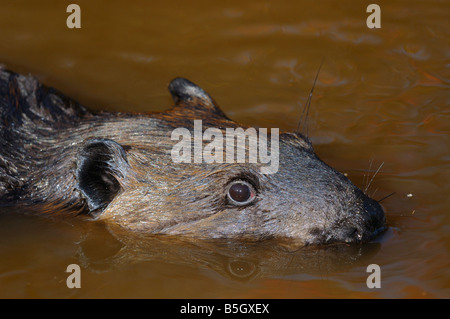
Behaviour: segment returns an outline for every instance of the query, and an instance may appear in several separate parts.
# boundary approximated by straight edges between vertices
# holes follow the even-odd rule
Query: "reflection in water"
[[[363,245],[351,245],[339,244],[320,247],[299,247],[295,244],[287,241],[271,240],[256,242],[225,240],[196,240],[187,238],[155,235],[147,236],[128,232],[117,227],[113,227],[97,223],[90,232],[84,234],[79,244],[77,255],[82,266],[96,272],[103,272],[112,271],[133,263],[154,261],[181,266],[188,266],[197,268],[210,269],[229,279],[245,282],[258,278],[286,276],[305,273],[318,274],[337,272],[361,265],[367,266],[367,259],[373,256],[379,249],[379,243],[371,243]]]

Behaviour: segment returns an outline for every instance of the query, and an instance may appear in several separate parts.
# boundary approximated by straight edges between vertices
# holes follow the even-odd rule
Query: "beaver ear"
[[[86,199],[91,213],[100,210],[104,210],[120,191],[122,188],[120,181],[124,179],[129,168],[124,148],[114,141],[105,139],[92,139],[87,142],[80,151],[78,155],[76,175],[78,183],[78,188]]]
[[[169,90],[176,105],[179,106],[192,107],[201,110],[211,112],[217,115],[227,118],[223,111],[219,108],[215,102],[208,93],[206,93],[203,89],[192,82],[184,78],[178,77],[171,81],[169,85]]]

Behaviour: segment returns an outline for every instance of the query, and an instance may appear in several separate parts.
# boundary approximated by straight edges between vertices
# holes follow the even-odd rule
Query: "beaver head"
[[[367,240],[382,229],[385,223],[383,210],[377,202],[366,195],[343,175],[321,161],[315,153],[309,140],[300,133],[284,133],[279,136],[278,170],[270,174],[261,173],[262,162],[250,163],[206,163],[200,160],[197,164],[189,153],[187,163],[175,163],[169,155],[176,143],[168,138],[170,133],[181,126],[193,134],[195,119],[202,119],[202,134],[209,128],[215,128],[226,134],[226,128],[235,128],[237,124],[229,120],[205,91],[188,80],[177,78],[168,86],[177,105],[174,109],[160,117],[156,128],[152,128],[151,137],[141,136],[141,142],[103,140],[95,139],[87,142],[81,150],[77,174],[78,186],[87,199],[92,212],[100,209],[99,218],[113,220],[130,229],[157,233],[178,234],[205,237],[229,237],[264,238],[276,236],[300,239],[305,243],[351,242]],[[141,128],[134,132],[143,133]],[[220,154],[224,160],[227,154]]]
[[[279,134],[277,151],[268,148],[278,163],[275,171],[267,173],[263,169],[268,164],[260,160],[249,162],[197,160],[194,154],[188,154],[185,161],[174,161],[173,150],[180,141],[173,138],[173,132],[180,128],[194,137],[196,120],[202,120],[201,134],[212,128],[216,136],[221,132],[225,136],[227,129],[247,128],[229,119],[205,91],[186,79],[178,78],[172,81],[169,88],[176,105],[166,112],[143,114],[104,113],[93,114],[56,91],[48,89],[31,78],[4,72],[0,78],[1,114],[6,124],[0,124],[4,139],[0,159],[0,202],[40,207],[41,212],[82,212],[97,219],[115,223],[134,231],[156,234],[182,235],[203,238],[238,238],[261,239],[275,237],[296,239],[304,244],[340,242],[360,242],[370,240],[385,227],[384,211],[378,202],[370,198],[346,177],[320,160],[307,137],[297,132]],[[226,160],[225,148],[216,147],[213,154]],[[193,140],[184,145],[196,147]],[[205,147],[209,141],[202,140],[200,146]],[[248,150],[250,143],[239,146]],[[4,111],[13,107],[15,113]],[[269,138],[271,147],[275,140]]]

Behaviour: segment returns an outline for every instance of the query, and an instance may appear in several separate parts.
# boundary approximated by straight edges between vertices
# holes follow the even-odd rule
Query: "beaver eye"
[[[236,205],[241,206],[251,203],[256,197],[256,193],[252,185],[247,182],[239,180],[240,181],[235,181],[230,184],[227,195],[231,202]]]

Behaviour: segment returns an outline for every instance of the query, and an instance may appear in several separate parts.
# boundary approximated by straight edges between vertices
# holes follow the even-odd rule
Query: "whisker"
[[[318,77],[320,71],[324,61],[324,58],[322,58],[319,68],[316,74],[315,79],[304,108],[303,109],[301,117],[299,122],[297,126],[296,132],[301,133],[305,136],[307,137],[308,135],[308,130],[307,121],[309,114],[310,107],[313,93]],[[300,132],[300,127],[302,127],[303,132]]]
[[[384,200],[395,194],[397,192],[394,192],[386,196],[379,200],[376,201],[379,203]]]
[[[378,173],[384,164],[384,163],[383,161],[377,170],[372,177],[369,183],[366,187],[364,191],[364,193],[367,193],[367,191],[373,181],[375,177]]]
[[[378,190],[380,188],[376,188],[375,190],[370,197],[373,198]]]
[[[371,159],[369,163],[369,167],[367,171],[364,171],[363,185],[364,183],[365,185],[365,189],[369,188],[368,187],[369,178],[369,174],[371,171],[372,166],[373,162],[373,159]],[[366,193],[366,190],[363,192]]]

